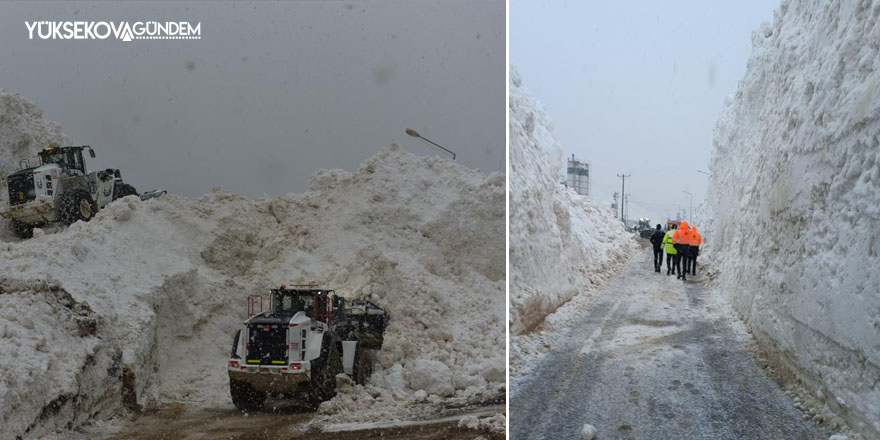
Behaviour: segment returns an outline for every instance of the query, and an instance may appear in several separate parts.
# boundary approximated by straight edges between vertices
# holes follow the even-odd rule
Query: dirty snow
[[[503,399],[505,383],[505,175],[486,175],[445,159],[418,157],[393,146],[381,151],[355,171],[323,170],[314,174],[307,193],[252,200],[219,190],[194,200],[170,194],[145,202],[133,196],[115,202],[88,223],[77,222],[66,230],[17,243],[0,243],[0,387],[2,437],[36,438],[82,425],[87,419],[104,420],[119,414],[123,407],[144,408],[174,401],[196,406],[231,406],[225,369],[232,335],[246,316],[245,297],[283,283],[317,282],[349,298],[371,299],[391,314],[383,351],[378,352],[376,371],[367,386],[344,386],[335,400],[322,405],[318,419],[346,422],[405,419],[414,407],[436,407],[451,402],[475,402]],[[38,110],[18,102],[20,116],[3,116],[20,126],[0,133],[0,146],[29,129]],[[33,139],[48,139],[60,133],[54,124],[43,132],[37,127]],[[342,411],[346,417],[329,416]]]
[[[758,337],[784,367],[791,370],[824,405],[846,418],[853,427],[870,437],[880,436],[880,270],[880,137],[880,1],[813,1],[782,1],[772,24],[765,24],[753,34],[753,53],[737,94],[729,100],[716,128],[709,194],[714,222],[707,235],[716,265],[721,271],[719,286]]]
[[[626,232],[614,213],[600,204],[563,187],[557,180],[562,162],[562,154],[553,134],[551,122],[539,103],[526,92],[516,68],[511,68],[509,105],[510,137],[510,289],[511,377],[523,374],[528,360],[540,355],[553,328],[563,328],[574,311],[590,298],[588,292],[612,276],[614,269],[621,266],[637,248],[633,235]]]

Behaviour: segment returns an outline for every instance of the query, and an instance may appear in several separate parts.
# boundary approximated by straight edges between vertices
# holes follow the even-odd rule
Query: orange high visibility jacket
[[[687,221],[682,221],[679,226],[679,227],[674,233],[672,238],[674,244],[683,244],[690,245],[690,229],[689,225]]]
[[[702,243],[702,238],[696,226],[695,225],[692,229],[694,237],[693,236],[692,245],[695,246],[700,246]]]

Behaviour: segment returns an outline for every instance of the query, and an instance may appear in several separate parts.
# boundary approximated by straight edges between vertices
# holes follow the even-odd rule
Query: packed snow
[[[357,171],[323,170],[313,174],[307,193],[251,200],[219,189],[195,200],[170,194],[146,202],[132,196],[114,202],[87,223],[77,222],[59,233],[37,234],[29,241],[0,243],[0,424],[4,427],[1,438],[36,438],[81,426],[88,420],[105,420],[124,412],[123,408],[139,409],[174,402],[206,407],[231,406],[225,369],[233,334],[246,317],[246,297],[286,283],[316,282],[350,299],[366,298],[385,308],[391,316],[383,349],[377,353],[377,368],[366,387],[343,382],[335,400],[322,404],[317,419],[326,423],[402,419],[453,402],[503,401],[505,390],[505,175],[498,173],[486,175],[445,159],[415,156],[392,145],[365,162]],[[39,122],[39,109],[11,95],[3,95],[0,146],[42,144],[61,135],[57,125]]]
[[[880,436],[880,270],[880,137],[880,1],[812,1],[782,1],[772,24],[765,24],[753,34],[753,53],[738,91],[728,102],[716,128],[709,193],[713,225],[706,230],[713,260],[720,271],[719,286],[755,333],[785,367],[790,370],[828,407],[847,419],[853,427],[871,438]]]
[[[609,209],[562,186],[557,180],[562,162],[562,153],[554,136],[549,118],[539,103],[526,92],[516,68],[511,68],[509,89],[510,159],[510,251],[509,292],[510,296],[511,376],[524,372],[525,359],[537,356],[542,344],[542,332],[533,332],[542,324],[544,330],[564,321],[568,315],[562,311],[551,317],[547,317],[575,297],[573,304],[580,304],[592,288],[612,276],[614,269],[621,266],[637,248],[633,235],[625,231],[623,225]]]
[[[597,432],[596,428],[590,424],[584,424],[582,428],[582,440],[593,440],[596,438]]]

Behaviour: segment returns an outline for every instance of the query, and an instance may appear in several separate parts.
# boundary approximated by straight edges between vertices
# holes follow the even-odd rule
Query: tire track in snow
[[[730,325],[736,319],[713,293],[700,283],[685,283],[652,271],[647,250],[643,257],[634,258],[619,276],[597,292],[596,301],[569,330],[561,332],[558,342],[510,395],[510,439],[580,439],[580,428],[587,422],[597,427],[600,438],[641,439],[672,438],[738,439],[743,438],[824,439],[829,435],[823,428],[802,420],[803,414],[792,406],[794,402],[763,371],[743,344],[743,336]]]

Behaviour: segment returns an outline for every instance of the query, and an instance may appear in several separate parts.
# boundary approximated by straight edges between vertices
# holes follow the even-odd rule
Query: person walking
[[[683,261],[683,273],[689,275],[693,275],[692,268],[692,257],[694,237],[693,231],[693,227],[688,224],[686,229],[683,230],[682,237],[682,245],[683,253],[682,257]]]
[[[663,254],[662,243],[665,236],[664,232],[661,229],[661,225],[657,224],[655,230],[649,239],[653,247],[654,259],[654,266],[655,272],[660,273],[663,261]]]
[[[677,228],[677,225],[673,224],[671,229],[668,230],[664,236],[662,243],[667,256],[666,260],[667,276],[673,273],[678,260],[677,250],[675,248],[673,244],[673,234]],[[680,265],[679,267],[679,274],[680,272]]]
[[[673,235],[673,243],[676,249],[678,256],[676,266],[679,270],[679,274],[676,278],[686,281],[687,267],[687,257],[689,250],[689,244],[691,236],[690,229],[687,221],[681,221],[680,225]],[[684,268],[681,267],[682,264],[686,264]]]
[[[699,252],[699,248],[702,243],[702,237],[698,230],[697,226],[693,226],[693,232],[694,236],[692,241],[691,250],[691,270],[693,275],[696,276],[697,259]]]

